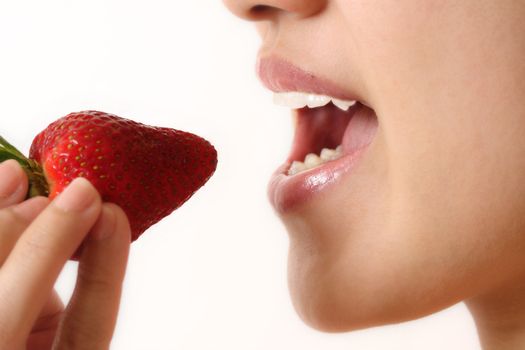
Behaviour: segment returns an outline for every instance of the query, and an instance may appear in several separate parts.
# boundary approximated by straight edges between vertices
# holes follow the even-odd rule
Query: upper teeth
[[[278,105],[288,107],[294,109],[302,108],[307,106],[310,108],[314,108],[324,106],[331,102],[336,106],[342,110],[347,111],[352,106],[356,103],[356,101],[342,100],[325,95],[321,95],[298,92],[282,92],[278,93],[274,93],[274,103]]]

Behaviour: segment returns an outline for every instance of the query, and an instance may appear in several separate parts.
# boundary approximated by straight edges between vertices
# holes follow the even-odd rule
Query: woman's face
[[[297,132],[289,161],[303,161],[306,154],[343,144],[343,157],[295,175],[288,175],[289,162],[271,181],[270,198],[290,234],[289,281],[295,307],[306,322],[319,329],[330,331],[342,331],[407,320],[423,316],[475,295],[487,293],[524,274],[523,250],[525,246],[525,156],[525,99],[525,39],[525,1],[435,0],[374,0],[225,0],[228,7],[239,16],[257,21],[257,27],[263,39],[258,61],[259,73],[264,83],[273,90],[308,92],[361,101],[372,109],[358,104],[345,113],[333,106],[300,110],[297,124]]]

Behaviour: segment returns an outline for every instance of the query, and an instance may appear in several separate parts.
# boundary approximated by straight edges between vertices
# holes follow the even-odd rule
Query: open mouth
[[[338,160],[346,156],[352,156],[368,146],[374,138],[378,125],[374,110],[357,101],[346,101],[326,96],[296,92],[276,93],[273,100],[277,104],[296,109],[296,126],[294,140],[291,151],[287,159],[288,167],[285,171],[288,176],[293,176]]]
[[[296,117],[296,124],[294,140],[286,162],[276,170],[271,179],[268,188],[269,199],[276,210],[281,213],[289,212],[314,199],[317,195],[335,187],[344,178],[349,179],[363,159],[378,130],[378,119],[368,100],[357,89],[357,85],[342,87],[314,71],[308,71],[275,55],[259,56],[257,68],[258,75],[265,86],[274,93],[274,103],[293,109]]]

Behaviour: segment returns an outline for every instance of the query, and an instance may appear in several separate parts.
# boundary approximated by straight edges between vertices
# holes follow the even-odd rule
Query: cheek
[[[492,113],[510,115],[503,110],[483,113],[478,109],[476,116],[485,121],[475,123],[468,118],[471,109],[458,112],[465,118],[456,118],[454,123],[444,118],[435,118],[433,122],[422,120],[411,125],[395,124],[380,125],[377,136],[354,173],[335,188],[296,211],[283,217],[291,238],[289,265],[289,284],[295,307],[306,323],[325,331],[343,331],[410,320],[430,314],[490,288],[517,273],[516,265],[521,268],[525,211],[525,189],[521,176],[525,171],[525,162],[521,156],[525,131],[516,118],[514,129],[492,117]],[[394,120],[406,120],[408,112],[397,115],[395,110],[383,115]],[[416,121],[417,113],[411,110],[411,117]]]
[[[394,253],[412,257],[407,271],[421,279],[420,291],[435,284],[417,271],[416,266],[427,268],[439,282],[451,290],[434,296],[435,304],[448,302],[490,289],[502,281],[518,275],[523,269],[521,248],[525,243],[522,233],[525,229],[525,185],[521,179],[525,171],[525,128],[523,99],[525,68],[523,64],[524,42],[513,38],[525,29],[518,6],[498,7],[493,3],[465,0],[459,5],[454,1],[428,1],[423,5],[415,0],[397,1],[363,2],[347,14],[359,43],[362,71],[384,132],[391,188],[390,233],[404,238],[392,246]]]
[[[495,11],[476,1],[431,1],[423,5],[418,1],[336,1],[346,19],[345,30],[351,33],[350,51],[379,119],[378,134],[361,166],[336,188],[297,210],[282,217],[290,234],[289,283],[295,307],[304,320],[315,328],[327,331],[343,331],[409,320],[427,315],[496,286],[523,273],[523,247],[525,243],[525,186],[522,180],[525,169],[525,130],[523,97],[514,92],[525,91],[524,80],[517,81],[515,76],[525,76],[522,59],[525,48],[513,52],[515,43],[496,36],[512,38],[519,24],[510,13],[491,16]],[[499,23],[497,18],[506,18],[505,23]]]
[[[507,279],[517,276],[523,269],[521,248],[525,243],[522,233],[525,228],[525,186],[521,179],[525,169],[525,157],[521,154],[525,146],[525,129],[523,99],[525,85],[520,77],[524,76],[525,70],[522,59],[525,45],[519,41],[506,39],[525,29],[511,7],[494,9],[489,5],[466,0],[459,6],[445,1],[430,18],[425,8],[416,10],[405,25],[399,25],[400,12],[393,11],[389,18],[383,13],[383,19],[393,25],[388,32],[381,28],[370,35],[386,38],[379,46],[370,48],[370,65],[376,68],[367,81],[374,82],[378,115],[385,131],[386,149],[390,162],[391,190],[394,194],[390,230],[401,232],[419,251],[409,249],[414,264],[428,268],[436,279],[451,291],[434,296],[436,302],[448,302],[486,291]],[[434,284],[421,276],[421,290]],[[406,0],[399,8],[411,14]],[[397,67],[389,72],[380,67]]]

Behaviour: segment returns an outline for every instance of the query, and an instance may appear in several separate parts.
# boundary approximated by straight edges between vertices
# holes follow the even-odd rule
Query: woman
[[[306,323],[324,331],[346,331],[419,318],[464,300],[474,316],[484,349],[519,349],[525,347],[525,262],[523,258],[525,205],[523,184],[525,135],[525,37],[525,4],[521,1],[438,1],[266,0],[226,0],[226,4],[236,15],[255,21],[263,39],[257,70],[265,86],[276,92],[276,101],[296,109],[310,104],[298,112],[295,142],[287,162],[274,176],[269,189],[271,202],[290,233],[289,277],[292,301]],[[77,179],[59,199],[50,205],[44,198],[21,203],[26,184],[21,171],[12,161],[0,165],[1,195],[0,239],[4,241],[0,258],[7,259],[0,271],[0,338],[9,349],[28,343],[56,343],[65,349],[79,343],[90,348],[107,347],[114,327],[129,238],[126,218],[117,207],[102,203],[90,184]],[[90,230],[92,238],[82,258],[77,289],[59,327],[60,304],[49,294],[60,268]],[[96,265],[102,254],[114,264]],[[38,296],[31,292],[39,285]]]
[[[361,1],[343,0],[281,1],[229,0],[227,4],[236,15],[255,21],[263,39],[259,57],[259,73],[265,85],[276,92],[295,91],[361,101],[349,122],[338,108],[331,106],[300,111],[290,161],[302,161],[307,153],[317,153],[324,147],[334,148],[342,144],[343,158],[304,173],[302,163],[292,165],[293,176],[282,175],[275,177],[269,195],[291,236],[289,275],[292,298],[298,312],[308,324],[325,331],[344,331],[419,318],[465,300],[475,319],[485,349],[525,348],[525,263],[523,252],[525,241],[524,161],[525,103],[525,25],[522,20],[525,4],[521,1]],[[277,101],[296,107],[320,97],[278,95]]]

